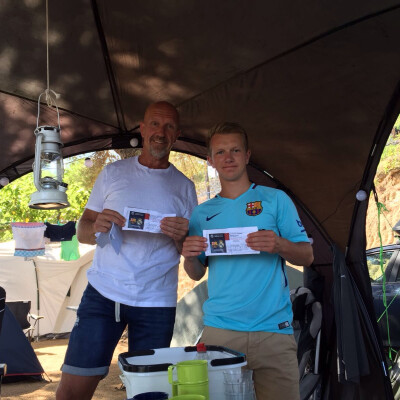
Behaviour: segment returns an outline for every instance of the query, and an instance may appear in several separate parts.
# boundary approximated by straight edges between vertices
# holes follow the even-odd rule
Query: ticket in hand
[[[203,235],[207,240],[208,246],[205,253],[206,256],[237,255],[246,254],[258,254],[261,252],[253,250],[247,246],[246,242],[247,234],[258,231],[258,227],[254,226],[252,227],[245,227],[221,229],[203,230]]]
[[[133,230],[154,233],[162,233],[160,228],[160,224],[161,220],[165,217],[175,217],[177,214],[162,214],[158,212],[150,210],[136,208],[130,207],[124,207],[124,216],[126,220],[123,230]]]

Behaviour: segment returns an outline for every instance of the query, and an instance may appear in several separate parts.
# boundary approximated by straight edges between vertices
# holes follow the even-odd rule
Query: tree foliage
[[[400,115],[399,115],[390,135],[387,144],[383,150],[379,164],[377,170],[376,178],[378,182],[383,180],[386,175],[392,171],[396,171],[400,170]]]
[[[196,190],[199,203],[203,202],[213,196],[220,191],[220,183],[218,178],[214,176],[210,178],[208,174],[208,168],[207,163],[205,160],[183,153],[171,152],[170,161],[184,174],[195,183]]]
[[[112,151],[102,151],[65,159],[65,170],[64,181],[69,184],[67,192],[70,207],[63,209],[42,211],[29,208],[30,195],[36,191],[33,181],[33,173],[28,174],[9,184],[0,191],[0,241],[12,240],[12,234],[10,226],[10,222],[37,222],[64,223],[68,221],[79,219],[82,214],[97,176],[106,165],[120,159],[124,159],[140,154],[140,149],[123,149]],[[171,152],[170,161],[183,173],[195,183],[199,199],[203,201],[207,198],[206,194],[210,192],[210,186],[207,180],[207,164],[204,160],[183,153]],[[90,157],[93,163],[92,167],[87,168],[84,163],[85,156]]]
[[[66,168],[64,179],[69,185],[67,191],[70,207],[59,210],[37,210],[29,208],[30,195],[36,191],[33,181],[33,173],[30,173],[7,185],[0,192],[0,241],[10,240],[12,237],[10,226],[10,222],[48,222],[53,223],[70,221],[79,219],[85,206],[91,191],[92,185],[86,181],[85,176],[87,169],[84,165],[84,160],[76,158],[69,162]]]
[[[205,178],[206,170],[206,161],[196,157],[183,153],[171,152],[169,160],[175,167],[183,173],[196,184],[197,183],[204,182]]]
[[[104,166],[117,160],[120,158],[115,152],[111,151],[101,151],[93,153],[87,154],[87,155],[91,159],[93,163],[92,167],[83,169],[82,172],[82,176],[85,182],[88,187],[92,188],[96,179],[98,175],[104,167]]]
[[[398,130],[396,131],[400,131],[400,113],[394,125],[394,128]]]

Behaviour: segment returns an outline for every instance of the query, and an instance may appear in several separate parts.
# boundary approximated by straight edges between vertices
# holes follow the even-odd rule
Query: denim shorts
[[[83,294],[81,302],[77,311],[77,319],[70,336],[67,352],[61,370],[66,373],[83,376],[106,376],[110,365],[115,348],[126,326],[128,325],[128,345],[129,351],[133,351],[169,347],[172,337],[175,319],[176,307],[134,307],[116,303],[103,296],[89,284]]]

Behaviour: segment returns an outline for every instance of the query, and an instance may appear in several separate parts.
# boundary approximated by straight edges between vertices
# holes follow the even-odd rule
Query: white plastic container
[[[120,377],[126,388],[127,398],[130,398],[137,394],[152,391],[158,391],[165,392],[172,396],[172,387],[168,381],[168,366],[175,364],[181,361],[192,360],[196,359],[197,353],[196,346],[166,348],[151,350],[126,353],[119,354],[119,366],[122,372]],[[220,346],[207,345],[208,363],[208,371],[210,400],[220,400],[225,398],[224,389],[224,381],[223,372],[232,369],[239,369],[247,364],[246,360],[246,356],[242,353]]]

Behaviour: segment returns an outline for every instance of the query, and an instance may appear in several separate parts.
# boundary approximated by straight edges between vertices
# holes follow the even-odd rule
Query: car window
[[[367,264],[371,281],[376,282],[382,282],[382,273],[380,263],[380,256],[379,252],[372,254],[367,254]],[[388,250],[383,252],[382,256],[383,266],[383,271],[386,271],[387,266],[392,255],[395,250]]]

